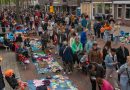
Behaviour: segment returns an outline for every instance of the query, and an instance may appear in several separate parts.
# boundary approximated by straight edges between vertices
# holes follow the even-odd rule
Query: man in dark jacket
[[[71,74],[69,73],[73,72],[73,53],[71,47],[68,46],[66,41],[64,41],[63,44],[62,48],[60,49],[60,53],[59,53],[62,58],[63,62],[64,70],[64,75],[66,73]]]
[[[116,52],[118,63],[119,61],[118,67],[120,67],[124,64],[126,63],[127,58],[125,57],[129,56],[129,51],[125,46],[123,42],[119,44],[121,45],[119,46],[121,47],[117,48],[117,52]],[[118,74],[118,81],[120,81],[120,74]]]
[[[117,59],[120,64],[119,63],[119,67],[124,64],[126,63],[126,57],[129,56],[129,50],[126,48],[124,43],[122,43],[124,42],[120,43],[120,47],[118,48],[117,49]]]
[[[0,90],[4,90],[5,86],[5,85],[2,72],[1,67],[2,66],[0,66]],[[1,64],[2,58],[0,56],[0,65],[2,65]]]

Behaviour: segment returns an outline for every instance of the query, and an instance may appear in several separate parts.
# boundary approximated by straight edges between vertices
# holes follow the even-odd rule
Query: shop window
[[[130,4],[127,4],[126,7],[126,13],[125,16],[126,14],[126,19],[130,19]]]
[[[98,4],[97,7],[97,13],[103,13],[103,4]]]
[[[122,18],[122,5],[118,5],[117,10],[117,18]]]
[[[105,4],[105,10],[104,8],[105,14],[111,14],[112,8],[112,4]]]

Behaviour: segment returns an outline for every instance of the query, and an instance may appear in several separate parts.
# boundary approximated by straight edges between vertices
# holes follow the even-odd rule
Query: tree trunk
[[[19,22],[19,15],[20,11],[19,6],[19,0],[16,0],[16,12],[17,18],[17,22]]]

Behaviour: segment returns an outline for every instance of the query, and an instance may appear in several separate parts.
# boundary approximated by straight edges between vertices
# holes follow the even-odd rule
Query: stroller
[[[18,77],[17,79],[16,77],[13,70],[11,69],[9,69],[5,71],[5,78],[11,87],[12,89],[16,90],[20,89],[21,90],[25,90],[26,86],[27,88],[27,83],[23,82],[19,80],[18,81]]]

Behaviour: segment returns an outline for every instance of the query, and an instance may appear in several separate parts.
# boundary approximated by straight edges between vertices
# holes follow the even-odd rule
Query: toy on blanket
[[[21,90],[25,90],[26,86],[27,88],[27,83],[17,79],[15,76],[14,71],[11,69],[9,69],[5,71],[5,78],[11,87],[16,90],[20,89]]]

